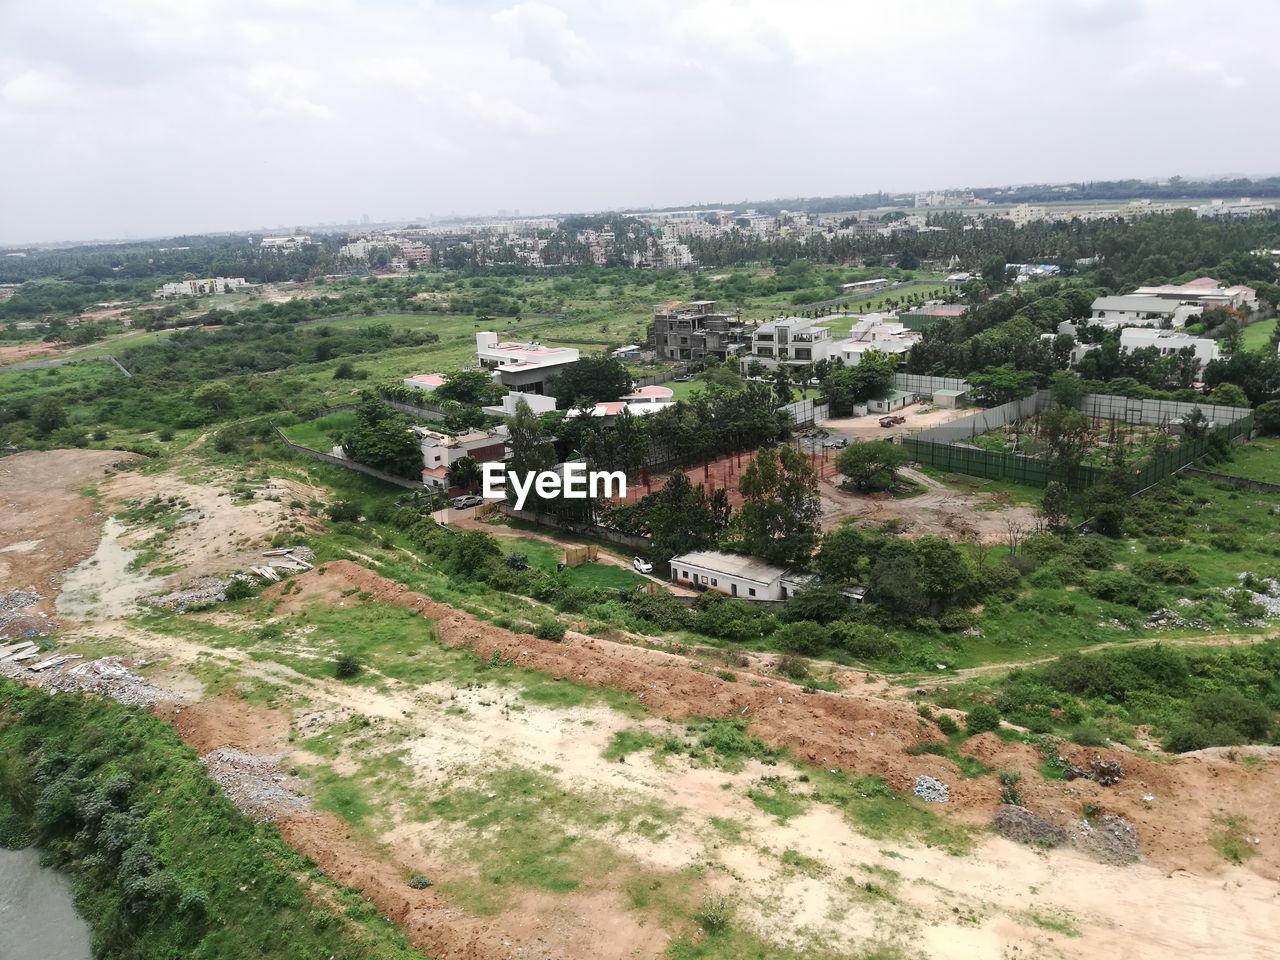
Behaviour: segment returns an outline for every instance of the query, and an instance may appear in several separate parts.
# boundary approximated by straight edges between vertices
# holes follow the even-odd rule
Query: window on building
[[[716,578],[712,578],[711,581],[711,585],[716,586],[718,585],[718,581]]]
[[[754,597],[756,596],[756,590],[753,588],[749,588],[748,593],[749,591],[749,596]]]

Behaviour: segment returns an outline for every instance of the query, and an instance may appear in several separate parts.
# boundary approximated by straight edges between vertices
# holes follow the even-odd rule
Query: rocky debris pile
[[[1069,837],[1072,846],[1103,863],[1120,866],[1134,863],[1141,857],[1136,827],[1126,819],[1116,814],[1106,813],[1096,820],[1083,819],[1073,824]]]
[[[1032,846],[1043,848],[1051,848],[1063,845],[1067,839],[1067,831],[1023,806],[1007,804],[1001,806],[993,817],[992,826],[999,834],[1010,840]]]
[[[1070,765],[1064,771],[1064,776],[1069,780],[1082,779],[1089,779],[1103,786],[1112,786],[1124,779],[1125,775],[1123,768],[1119,761],[1113,760],[1106,760],[1098,756],[1094,756],[1085,767]]]
[[[217,782],[239,811],[267,822],[279,815],[303,811],[309,808],[309,800],[292,787],[290,778],[278,766],[283,755],[260,756],[228,747],[222,747],[207,754],[202,760],[210,777]]]
[[[1146,629],[1160,630],[1175,629],[1191,629],[1208,630],[1212,628],[1206,621],[1184,618],[1174,611],[1167,608],[1161,608],[1152,613],[1144,623]]]
[[[24,674],[24,679],[31,679],[49,693],[95,693],[108,696],[126,705],[149,708],[162,701],[174,699],[173,694],[152,684],[134,672],[121,657],[109,656],[103,658],[78,664],[68,669],[65,665],[36,675]],[[0,662],[0,670],[9,665]]]
[[[179,590],[174,591],[168,594],[144,598],[142,602],[150,606],[182,612],[189,609],[196,609],[225,600],[229,580],[207,577],[195,581]]]
[[[937,779],[927,775],[920,775],[915,779],[914,793],[924,801],[934,803],[942,803],[949,801],[949,789],[947,784]]]
[[[40,594],[30,590],[14,590],[4,594],[0,594],[0,613],[10,613],[33,606],[41,599]]]
[[[1273,578],[1260,578],[1247,573],[1242,573],[1238,576],[1242,584],[1241,588],[1249,593],[1250,600],[1264,609],[1264,621],[1258,625],[1265,625],[1265,621],[1280,618],[1280,580]],[[1261,586],[1263,591],[1258,591],[1252,588]]]

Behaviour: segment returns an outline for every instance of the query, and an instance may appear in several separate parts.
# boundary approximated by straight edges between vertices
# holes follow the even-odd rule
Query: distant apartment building
[[[1197,338],[1178,331],[1147,328],[1128,328],[1121,331],[1120,342],[1121,351],[1127,353],[1139,349],[1154,348],[1163,356],[1173,355],[1189,349],[1193,351],[1201,372],[1209,362],[1219,357],[1219,347],[1216,341],[1205,338]]]
[[[407,262],[420,264],[431,262],[433,254],[431,246],[412,243],[399,243],[400,256]]]
[[[491,371],[494,380],[510,390],[523,393],[547,394],[547,383],[567,367],[580,359],[580,353],[576,348],[558,347],[546,347],[536,342],[528,343],[499,342],[497,334],[492,332],[478,332],[476,336],[477,356],[480,366]]]
[[[758,326],[753,333],[750,357],[742,360],[744,371],[750,362],[758,362],[770,369],[776,369],[779,365],[800,366],[826,359],[834,355],[834,342],[827,327],[816,324],[812,318],[798,317],[780,317]]]
[[[1006,212],[1005,216],[1012,221],[1015,227],[1021,227],[1029,224],[1047,219],[1047,211],[1045,207],[1023,203],[1015,205]]]
[[[304,246],[313,243],[311,235],[298,235],[263,237],[260,243],[260,248],[265,251],[284,252],[290,252],[300,249]]]
[[[1202,218],[1219,217],[1247,217],[1276,210],[1278,205],[1274,202],[1256,200],[1245,197],[1237,201],[1231,201],[1223,199],[1214,199],[1205,204],[1199,205],[1192,208],[1197,215]]]
[[[251,286],[245,278],[234,278],[218,277],[214,278],[183,280],[164,284],[155,291],[154,298],[165,299],[192,296],[202,296],[227,293],[246,288]]]
[[[661,306],[656,309],[650,329],[649,342],[658,359],[674,361],[695,361],[713,357],[723,360],[746,348],[748,341],[745,325],[738,314],[716,310],[716,301],[692,301]]]

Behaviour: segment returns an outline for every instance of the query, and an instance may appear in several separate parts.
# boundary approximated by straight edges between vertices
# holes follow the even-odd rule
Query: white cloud
[[[53,0],[24,4],[0,4],[0,179],[25,186],[8,198],[1,239],[19,240],[216,229],[453,211],[598,209],[612,206],[1060,179],[1274,169],[1277,144],[1268,45],[1280,26],[1280,6],[1268,0],[1162,1],[1148,0],[652,0],[215,0]],[[1201,116],[1238,135],[1182,138],[1174,155],[1151,128]]]

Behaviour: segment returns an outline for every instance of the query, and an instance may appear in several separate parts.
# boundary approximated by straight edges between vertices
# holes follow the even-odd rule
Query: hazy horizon
[[[9,186],[0,243],[15,244],[241,231],[279,225],[411,220],[421,216],[532,214],[934,189],[950,186],[1161,178],[1193,171],[1274,169],[1280,135],[1264,118],[1272,111],[1267,40],[1280,25],[1280,7],[1260,0],[1226,0],[1211,7],[1140,0],[1056,0],[1032,6],[1008,0],[874,4],[800,2],[590,3],[585,0],[507,2],[191,2],[124,0],[105,9],[66,0],[35,6],[0,1],[0,134],[11,148],[0,155],[0,175]]]

